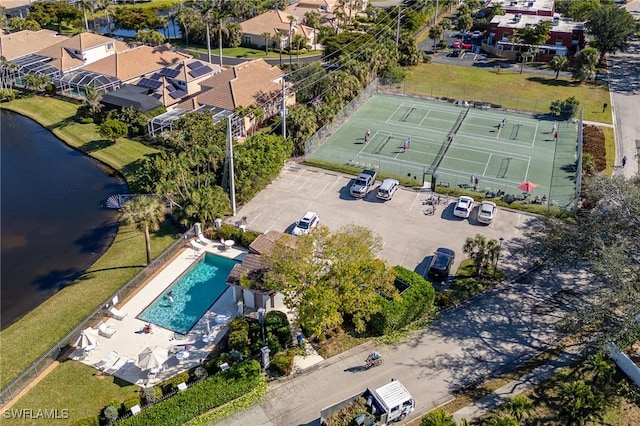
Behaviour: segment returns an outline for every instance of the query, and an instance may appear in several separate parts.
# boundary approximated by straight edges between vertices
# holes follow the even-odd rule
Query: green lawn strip
[[[61,415],[62,410],[68,410],[68,419],[47,420],[48,424],[72,424],[88,416],[97,416],[104,407],[114,401],[122,401],[134,395],[141,388],[111,376],[99,376],[97,369],[75,361],[66,361],[54,369],[35,387],[13,405],[12,410],[42,408],[59,410],[57,414]],[[3,424],[32,425],[42,424],[42,419],[35,419],[3,420]]]
[[[46,127],[71,147],[78,149],[118,171],[126,178],[131,172],[127,166],[157,151],[139,142],[125,138],[119,139],[115,144],[111,141],[107,141],[100,137],[96,125],[92,123],[80,124],[73,120],[79,105],[71,102],[49,97],[29,96],[6,103],[0,104],[0,107],[17,112],[34,120]]]
[[[616,151],[615,146],[615,142],[614,129],[609,127],[603,126],[599,127],[602,131],[605,137],[606,163],[606,168],[603,173],[607,176],[611,176],[613,174],[613,170],[615,161],[615,153]]]
[[[71,285],[63,289],[11,326],[0,332],[0,386],[4,387],[35,361],[119,288],[140,271],[145,261],[144,235],[130,227],[120,227],[113,243],[101,258]],[[29,97],[0,105],[3,107],[26,115],[48,128],[55,130],[58,136],[70,145],[82,150],[91,141],[90,137],[96,134],[94,124],[76,125],[71,119],[79,105],[51,98]],[[122,139],[117,144],[92,151],[88,154],[119,170],[155,151],[138,142]],[[160,231],[152,235],[152,249],[155,257],[173,243],[176,230],[171,226],[165,224]]]
[[[432,63],[407,68],[407,80],[404,84],[404,92],[431,96],[487,102],[500,105],[505,108],[544,113],[548,113],[551,102],[558,99],[564,100],[574,95],[584,109],[584,120],[612,123],[611,113],[602,113],[602,105],[609,102],[609,93],[605,85],[584,84],[562,77],[556,80],[553,76],[503,71],[496,73],[493,69]]]

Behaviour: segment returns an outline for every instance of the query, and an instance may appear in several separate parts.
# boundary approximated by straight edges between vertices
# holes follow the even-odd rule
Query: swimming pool
[[[193,265],[169,286],[166,291],[152,302],[138,317],[147,322],[184,334],[190,330],[228,287],[226,280],[232,268],[237,262],[230,259],[206,253],[197,263]]]

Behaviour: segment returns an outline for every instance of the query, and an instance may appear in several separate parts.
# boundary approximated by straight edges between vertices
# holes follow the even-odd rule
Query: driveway
[[[319,214],[320,222],[334,231],[345,225],[354,224],[367,227],[382,237],[384,245],[380,254],[390,265],[400,265],[423,274],[434,251],[442,246],[455,250],[457,254],[454,269],[458,266],[464,257],[462,247],[466,239],[480,233],[491,239],[504,238],[505,255],[501,257],[501,267],[519,270],[523,266],[514,260],[508,261],[508,252],[511,247],[521,244],[523,232],[536,217],[520,212],[500,209],[493,224],[488,226],[478,223],[476,218],[478,207],[474,207],[469,220],[453,217],[455,199],[451,198],[449,205],[445,204],[446,197],[442,197],[443,204],[437,206],[435,215],[425,215],[427,193],[405,188],[400,189],[391,201],[384,202],[375,196],[375,186],[364,199],[355,199],[349,193],[349,187],[354,177],[307,167],[292,162],[287,164],[277,179],[238,211],[236,218],[227,221],[233,223],[246,215],[248,229],[263,232],[271,230],[290,232],[298,219],[307,211],[313,211]]]

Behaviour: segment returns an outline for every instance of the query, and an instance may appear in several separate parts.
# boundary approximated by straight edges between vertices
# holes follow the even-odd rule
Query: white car
[[[296,236],[307,235],[314,228],[318,226],[319,222],[319,217],[317,213],[309,211],[297,222],[292,232]]]
[[[477,217],[478,221],[486,224],[490,224],[493,220],[497,211],[497,207],[495,203],[490,201],[483,201],[480,206]]]
[[[468,218],[474,206],[474,202],[473,198],[466,196],[460,196],[457,202],[453,212],[455,216],[463,218]]]

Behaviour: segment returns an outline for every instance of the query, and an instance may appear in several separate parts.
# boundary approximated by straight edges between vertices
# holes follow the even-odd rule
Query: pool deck
[[[79,361],[94,367],[114,351],[118,354],[111,358],[103,369],[105,376],[113,376],[141,386],[153,386],[181,372],[196,366],[209,354],[224,335],[227,329],[227,324],[216,326],[215,316],[220,315],[236,316],[237,310],[233,297],[232,289],[228,288],[186,335],[181,335],[170,330],[154,326],[151,333],[143,332],[146,322],[136,317],[161,294],[192,264],[199,258],[194,248],[185,248],[170,262],[153,277],[148,283],[122,304],[117,305],[118,310],[127,314],[122,320],[110,318],[104,320],[105,324],[118,330],[109,338],[98,335],[98,344],[91,353]],[[165,362],[161,371],[154,378],[149,378],[149,370],[143,370],[137,366],[138,356],[148,347],[159,347],[168,349],[169,359]],[[234,247],[224,248],[215,240],[204,248],[206,252],[241,261],[248,252]],[[185,345],[190,345],[188,358],[180,361],[175,354],[185,349]],[[207,334],[206,320],[209,320],[211,332],[210,339],[203,339]]]

